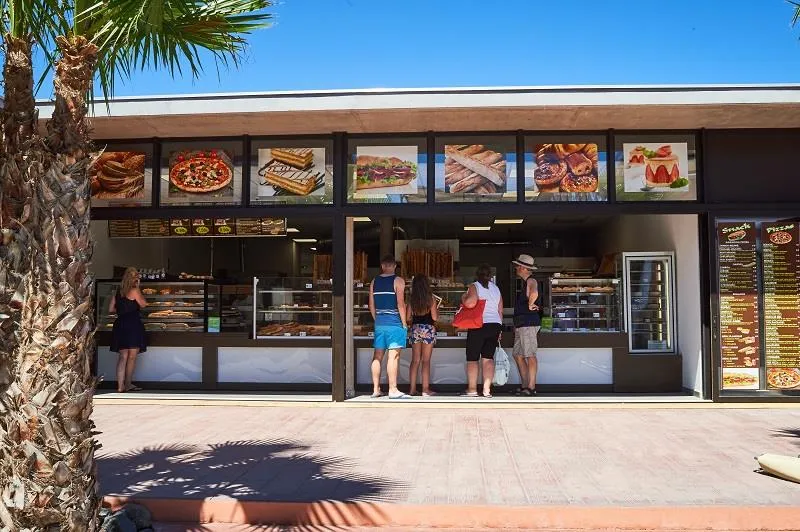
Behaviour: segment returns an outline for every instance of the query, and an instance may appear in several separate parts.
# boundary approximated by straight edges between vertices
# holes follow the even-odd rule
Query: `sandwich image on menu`
[[[331,175],[326,169],[324,148],[299,147],[293,148],[276,148],[258,149],[258,198],[264,198],[286,196],[301,196],[320,195],[324,194],[326,181],[330,181]]]
[[[689,186],[688,147],[687,143],[655,143],[631,144],[625,143],[623,147],[624,164],[623,171],[625,192],[686,192]]]
[[[507,176],[505,155],[501,152],[490,148],[484,145],[446,145],[444,149],[445,153],[445,181],[446,191],[453,194],[459,193],[488,194],[503,193],[506,189],[506,180]]]
[[[418,151],[416,146],[366,146],[357,148],[354,177],[355,185],[354,189],[357,197],[383,196],[393,194],[401,195],[416,194],[418,190],[417,161]]]

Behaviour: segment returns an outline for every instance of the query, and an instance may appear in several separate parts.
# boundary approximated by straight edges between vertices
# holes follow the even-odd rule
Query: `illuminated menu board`
[[[117,220],[109,221],[109,238],[154,237],[216,237],[245,236],[286,236],[287,232],[286,218],[201,218],[191,219],[187,218],[166,220],[156,219],[128,220]]]
[[[720,337],[722,367],[722,389],[759,389],[760,382],[759,367],[760,363],[759,312],[757,264],[757,234],[754,223],[719,223],[717,229],[718,252],[719,260]]]
[[[800,389],[800,315],[800,281],[798,280],[800,256],[800,233],[797,223],[775,223],[763,223],[761,229],[763,270],[764,332],[765,358],[767,373],[767,387],[771,389]]]

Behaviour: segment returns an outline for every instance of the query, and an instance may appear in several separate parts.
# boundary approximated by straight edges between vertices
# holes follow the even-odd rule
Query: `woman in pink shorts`
[[[412,280],[409,301],[406,307],[407,318],[411,325],[412,359],[409,372],[410,394],[416,396],[418,370],[421,362],[422,370],[422,397],[429,397],[434,394],[430,389],[430,362],[436,338],[435,323],[438,319],[438,304],[432,292],[428,278],[424,275],[415,275]]]

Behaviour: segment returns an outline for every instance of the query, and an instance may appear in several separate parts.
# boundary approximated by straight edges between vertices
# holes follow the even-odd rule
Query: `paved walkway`
[[[98,453],[102,493],[146,499],[214,499],[286,503],[333,502],[428,506],[575,507],[734,507],[755,506],[796,507],[800,502],[800,486],[756,473],[754,456],[766,452],[796,455],[800,452],[800,409],[693,407],[688,405],[623,407],[496,408],[447,405],[425,408],[378,406],[292,405],[275,407],[139,405],[98,405],[94,414],[103,447]]]

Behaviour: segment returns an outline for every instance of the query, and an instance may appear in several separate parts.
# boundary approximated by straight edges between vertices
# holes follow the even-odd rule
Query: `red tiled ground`
[[[143,497],[200,499],[215,496],[282,502],[331,500],[430,505],[692,506],[797,505],[800,501],[800,486],[755,473],[754,456],[764,452],[800,454],[800,409],[638,408],[474,409],[467,407],[422,408],[295,406],[268,407],[141,405],[98,405],[94,414],[103,447],[98,453],[102,493]]]

